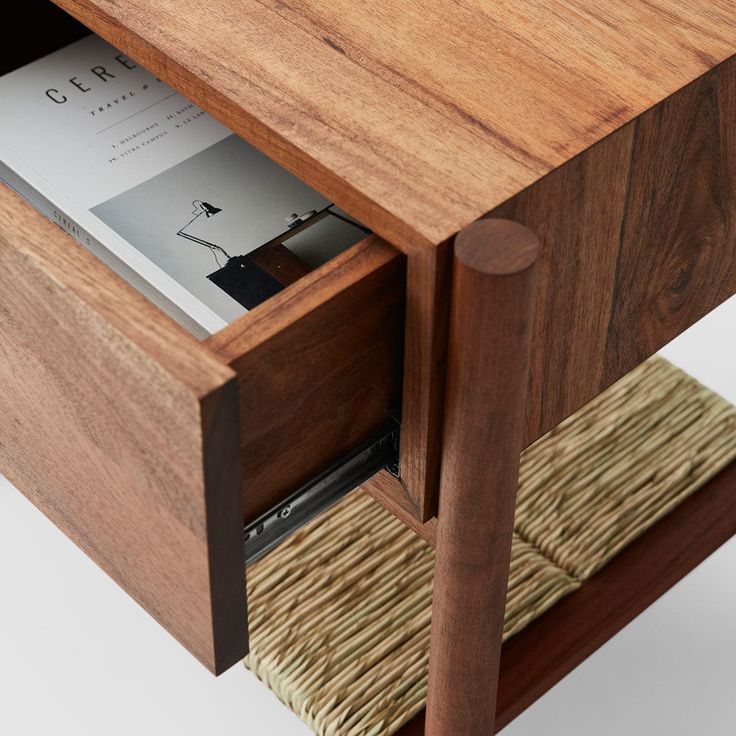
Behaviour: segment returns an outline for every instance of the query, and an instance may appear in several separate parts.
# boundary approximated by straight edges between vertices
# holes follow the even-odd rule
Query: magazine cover
[[[284,242],[311,267],[321,264],[363,237],[366,231],[325,199],[100,38],[93,34],[0,78],[0,177],[161,307],[195,333],[208,334],[217,330],[281,287],[279,283],[243,257],[270,242]]]

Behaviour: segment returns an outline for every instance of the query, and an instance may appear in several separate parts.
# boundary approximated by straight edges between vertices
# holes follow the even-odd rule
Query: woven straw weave
[[[251,651],[245,663],[274,693],[318,734],[328,736],[391,735],[425,705],[434,550],[361,490],[353,493],[248,570]],[[506,611],[504,637],[512,636],[600,568],[634,538],[678,504],[736,457],[736,409],[664,360],[654,357],[523,452]]]

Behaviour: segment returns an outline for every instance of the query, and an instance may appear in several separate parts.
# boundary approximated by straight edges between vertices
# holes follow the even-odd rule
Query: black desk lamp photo
[[[223,209],[201,200],[195,200],[192,204],[194,208],[192,218],[175,233],[181,237],[209,249],[212,253],[219,269],[206,277],[247,309],[251,309],[282,290],[285,286],[271,274],[266,271],[248,255],[231,256],[222,246],[185,232],[197,219],[203,216],[207,219],[216,216]],[[332,203],[321,210],[311,210],[301,215],[292,214],[287,218],[287,230],[250,252],[266,250],[270,247],[288,240],[327,217],[334,217],[357,228],[368,235],[370,231],[352,220],[332,210]],[[227,259],[224,265],[220,262],[220,255]]]
[[[196,200],[192,203],[194,217],[176,232],[178,236],[208,248],[213,254],[218,270],[208,275],[207,278],[248,310],[252,309],[281,290],[283,286],[280,282],[251,260],[247,255],[231,256],[222,246],[185,232],[199,217],[211,218],[223,210],[205,201]],[[224,265],[220,261],[220,254],[227,259]]]

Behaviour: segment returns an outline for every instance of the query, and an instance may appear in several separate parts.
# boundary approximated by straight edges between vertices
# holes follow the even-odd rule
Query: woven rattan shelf
[[[320,736],[391,736],[420,712],[426,701],[434,551],[363,491],[357,491],[252,567],[248,576],[251,607],[251,652],[245,664]],[[717,475],[736,458],[736,408],[658,357],[638,368],[522,453],[503,638],[508,641],[560,600],[583,587],[620,552],[695,493]]]

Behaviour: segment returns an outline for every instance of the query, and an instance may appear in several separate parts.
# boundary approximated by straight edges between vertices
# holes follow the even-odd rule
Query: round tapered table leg
[[[480,220],[461,232],[455,240],[452,296],[434,588],[426,727],[427,736],[488,736],[494,732],[495,703],[520,456],[526,404],[535,288],[536,263],[540,248],[537,238],[524,226],[505,220]]]

